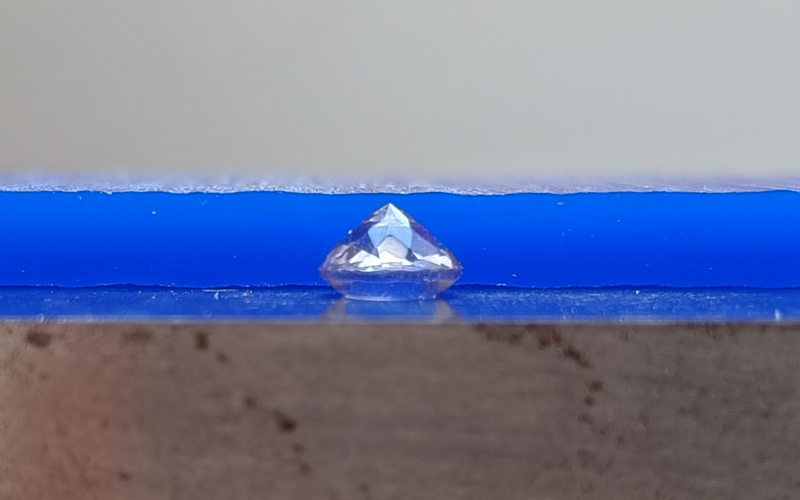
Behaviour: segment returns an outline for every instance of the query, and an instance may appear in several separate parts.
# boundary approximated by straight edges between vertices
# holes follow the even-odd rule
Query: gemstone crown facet
[[[319,270],[321,276],[336,289],[349,298],[367,300],[416,300],[432,298],[447,289],[461,277],[463,269],[456,257],[422,226],[406,213],[390,203],[380,208],[349,233],[347,238],[329,253]]]

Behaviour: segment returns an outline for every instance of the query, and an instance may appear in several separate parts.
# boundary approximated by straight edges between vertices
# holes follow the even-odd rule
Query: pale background
[[[190,174],[215,172],[256,176],[286,174],[451,178],[457,176],[723,175],[790,176],[800,172],[800,1],[615,1],[405,0],[401,2],[325,1],[75,0],[71,1],[5,0],[0,2],[0,166],[3,172]]]

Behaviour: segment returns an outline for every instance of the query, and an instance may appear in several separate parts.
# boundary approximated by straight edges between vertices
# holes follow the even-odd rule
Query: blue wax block
[[[277,192],[201,193],[0,192],[0,286],[41,286],[84,287],[114,285],[161,286],[196,288],[325,285],[316,271],[325,256],[356,224],[389,201],[409,213],[455,253],[464,266],[463,285],[545,288],[622,286],[799,288],[800,282],[800,193],[784,191],[754,193],[640,193],[522,194],[479,196],[436,193],[327,195]]]

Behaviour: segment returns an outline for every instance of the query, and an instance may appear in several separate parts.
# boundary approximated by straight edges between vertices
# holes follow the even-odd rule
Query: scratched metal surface
[[[513,325],[171,324],[5,324],[0,325],[0,500],[76,499],[163,500],[273,499],[278,500],[427,500],[722,499],[761,500],[794,499],[800,489],[800,332],[797,325],[756,324],[634,325]]]

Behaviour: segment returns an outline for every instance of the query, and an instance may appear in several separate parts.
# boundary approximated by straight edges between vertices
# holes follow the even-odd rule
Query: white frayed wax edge
[[[485,181],[487,180],[434,182],[426,181],[342,181],[308,178],[235,179],[231,178],[178,178],[144,179],[125,176],[103,177],[72,177],[58,178],[39,176],[0,177],[0,192],[83,192],[87,191],[109,193],[136,192],[159,192],[179,194],[196,193],[223,194],[247,192],[281,192],[315,194],[390,194],[443,193],[463,195],[500,195],[530,193],[555,194],[639,192],[731,193],[777,191],[800,191],[800,179],[761,179],[739,178],[664,180],[587,179],[582,180],[568,179]]]

